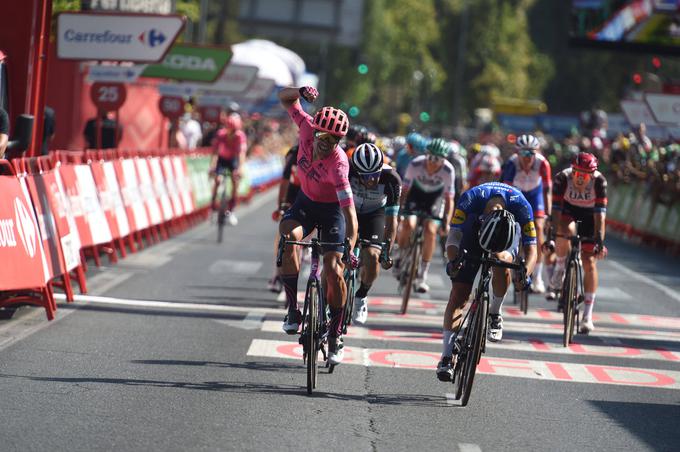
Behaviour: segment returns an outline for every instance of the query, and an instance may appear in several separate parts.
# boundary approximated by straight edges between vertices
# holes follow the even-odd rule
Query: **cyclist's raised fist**
[[[319,94],[318,90],[317,90],[313,87],[309,86],[305,86],[298,89],[301,97],[305,100],[310,103],[312,103],[318,98]]]

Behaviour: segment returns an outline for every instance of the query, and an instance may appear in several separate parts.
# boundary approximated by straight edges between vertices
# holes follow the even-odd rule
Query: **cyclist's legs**
[[[595,255],[589,252],[582,252],[582,259],[584,275],[583,274],[584,282],[584,311],[583,316],[586,318],[591,318],[595,300],[595,295],[598,285],[598,278],[597,261]]]
[[[464,282],[455,282],[454,280],[447,305],[445,310],[443,322],[442,337],[443,344],[442,356],[447,357],[452,356],[453,348],[453,344],[452,337],[460,328],[463,318],[463,309],[472,289],[472,283]]]
[[[500,314],[503,301],[511,280],[511,271],[508,269],[497,267],[492,268],[492,279],[491,283],[492,287],[492,296],[489,308],[489,314]],[[508,251],[504,251],[496,254],[496,257],[503,262],[512,263],[514,259],[513,254]]]
[[[357,292],[357,297],[361,298],[365,297],[373,282],[377,279],[379,270],[379,258],[385,236],[385,210],[382,208],[375,211],[364,214],[358,215],[359,237],[362,240],[370,241],[371,245],[362,245],[360,255],[362,266],[360,272],[360,286]]]
[[[218,191],[219,187],[222,182],[223,178],[223,177],[219,172],[215,174],[213,186],[211,201],[211,207],[215,210],[217,210],[216,201]]]
[[[397,241],[401,251],[408,247],[412,233],[415,228],[416,224],[416,217],[412,215],[408,215],[403,217],[402,221],[400,223],[400,228],[398,234]]]
[[[562,219],[556,227],[557,232],[555,253],[556,255],[556,263],[555,268],[551,282],[552,289],[560,289],[564,276],[566,259],[571,247],[568,237],[576,234],[576,225],[572,217],[563,217]]]
[[[437,233],[439,229],[440,223],[438,220],[429,219],[424,222],[423,241],[422,260],[425,262],[430,262],[435,250],[436,246]]]
[[[232,194],[231,198],[229,201],[227,209],[230,211],[233,211],[237,204],[238,200],[238,190],[240,178],[240,173],[238,167],[235,167],[231,172],[230,177],[232,188],[231,194]]]
[[[361,263],[360,278],[361,285],[366,286],[370,288],[373,283],[377,278],[379,273],[379,263],[380,249],[372,246],[367,247],[363,247],[360,254]]]
[[[297,296],[297,289],[300,264],[297,249],[298,247],[294,245],[286,245],[284,250],[280,275],[286,293],[287,303],[289,311],[294,311],[298,309]],[[286,219],[281,222],[279,226],[279,232],[288,240],[300,241],[304,235],[302,224],[293,219]]]

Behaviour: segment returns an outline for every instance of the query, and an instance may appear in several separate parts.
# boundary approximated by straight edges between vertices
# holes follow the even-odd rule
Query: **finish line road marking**
[[[680,390],[680,371],[653,370],[615,366],[566,363],[487,357],[482,357],[476,373],[509,377],[556,381],[630,386]],[[440,357],[440,353],[409,350],[387,349],[370,349],[346,346],[343,364],[422,370],[434,372]],[[273,340],[253,339],[247,353],[248,356],[291,359],[299,361],[302,368],[302,346],[296,342],[290,342]]]
[[[608,262],[608,263],[619,271],[638,281],[653,287],[659,290],[680,304],[680,293],[665,285],[632,270],[626,266],[612,260]]]
[[[526,330],[526,340],[521,340],[504,338],[501,342],[495,343],[487,342],[488,350],[510,350],[523,352],[546,353],[573,356],[598,356],[614,358],[623,358],[673,362],[680,362],[680,342],[676,347],[670,348],[660,346],[654,349],[641,348],[626,344],[622,341],[602,339],[603,344],[585,344],[573,343],[568,347],[563,347],[561,340],[561,335],[553,341],[548,341],[532,337],[532,332]],[[344,337],[351,339],[366,340],[388,341],[425,344],[441,344],[442,337],[440,332],[432,331],[415,331],[372,329],[368,327],[352,326]],[[281,333],[281,322],[269,320],[262,322],[261,331],[271,333]]]

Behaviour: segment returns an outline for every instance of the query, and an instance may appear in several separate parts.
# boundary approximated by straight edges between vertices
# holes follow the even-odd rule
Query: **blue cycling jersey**
[[[521,228],[523,244],[536,244],[537,240],[532,207],[519,189],[497,182],[490,182],[472,188],[463,193],[457,204],[451,223],[452,228],[468,230],[473,226],[484,212],[487,202],[494,197],[503,197],[506,209],[514,215]]]

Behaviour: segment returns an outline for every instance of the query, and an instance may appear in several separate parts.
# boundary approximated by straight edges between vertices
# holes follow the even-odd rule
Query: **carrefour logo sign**
[[[133,34],[124,34],[116,33],[110,30],[99,33],[84,32],[80,32],[73,29],[68,29],[64,34],[64,38],[67,42],[86,43],[96,43],[119,44],[127,45],[131,43],[133,38]],[[165,42],[167,38],[160,30],[152,29],[139,34],[138,39],[140,42],[151,47],[155,47]]]

